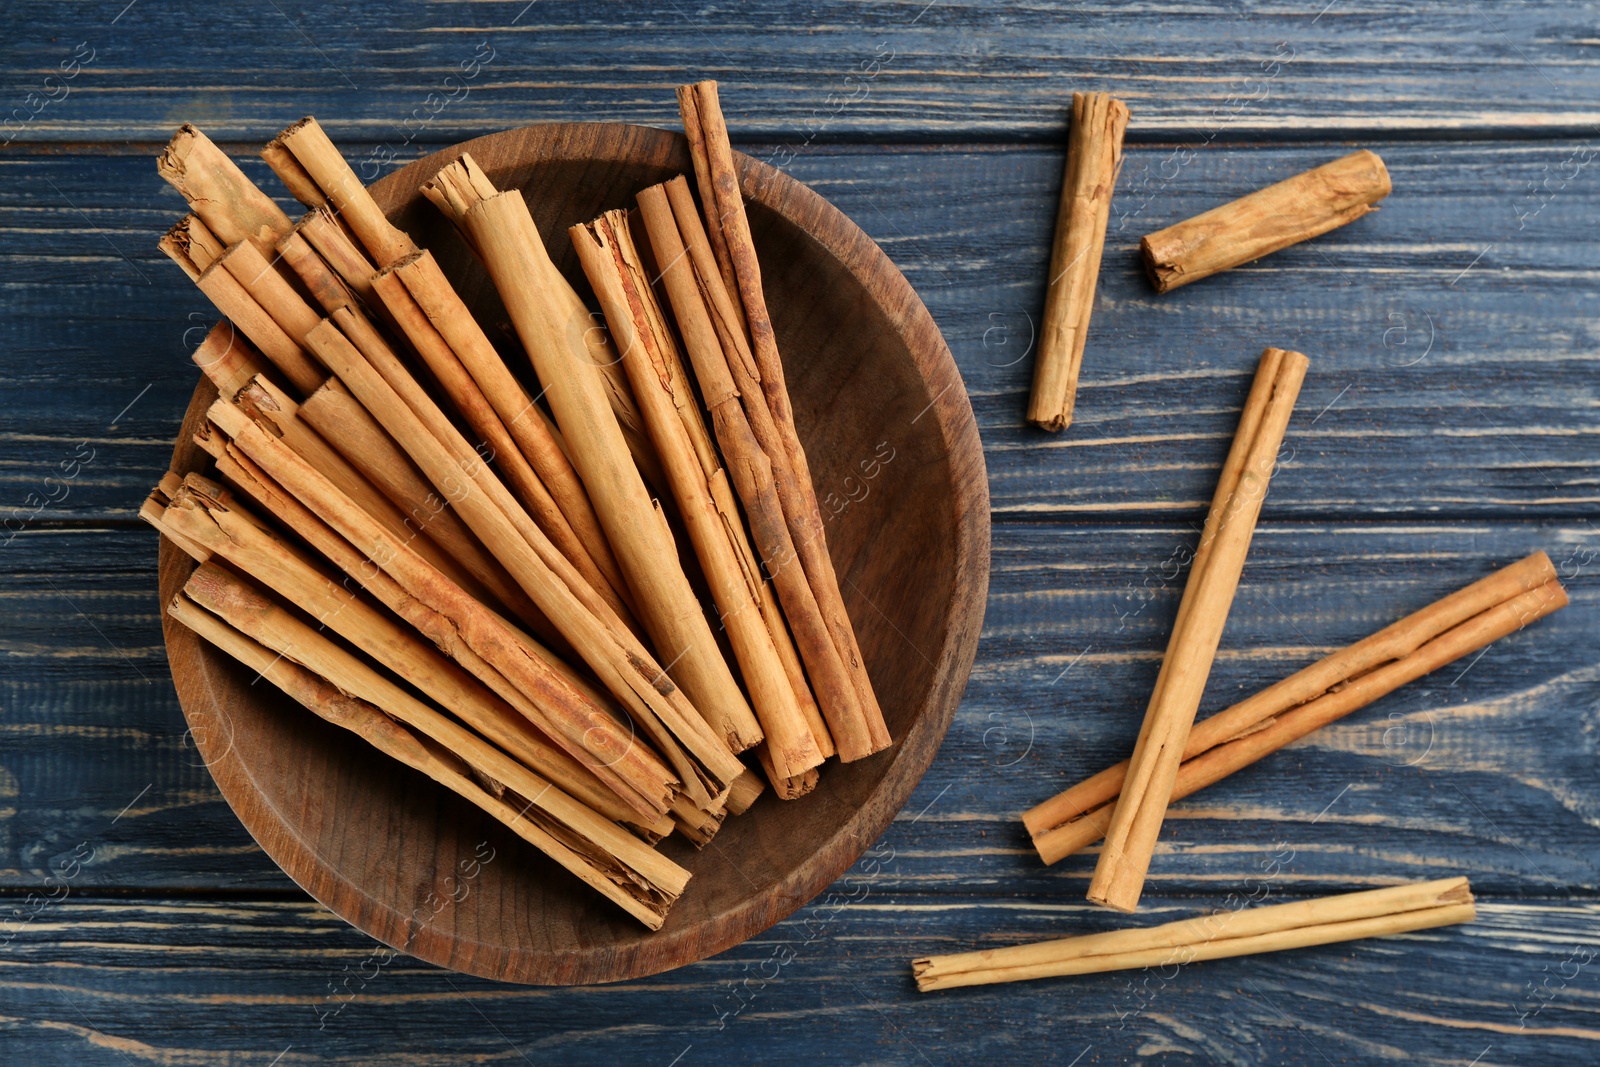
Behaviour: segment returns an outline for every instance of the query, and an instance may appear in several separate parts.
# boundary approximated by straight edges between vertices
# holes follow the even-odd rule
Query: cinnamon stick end
[[[1117,887],[1111,887],[1104,890],[1096,890],[1092,885],[1085,897],[1093,904],[1127,914],[1133,914],[1136,910],[1142,886],[1135,886],[1131,893]]]
[[[1370,164],[1374,170],[1369,180],[1371,191],[1371,201],[1381,200],[1392,192],[1392,181],[1385,165],[1380,156],[1370,150],[1363,149],[1351,154],[1350,159],[1360,159]],[[1368,210],[1377,210],[1369,205]]]
[[[1157,293],[1164,293],[1181,286],[1191,279],[1185,277],[1181,265],[1165,259],[1152,242],[1152,238],[1159,234],[1152,234],[1141,238],[1140,245],[1141,259],[1148,279]]]
[[[1028,421],[1037,428],[1050,432],[1059,432],[1071,424],[1071,413],[1048,414],[1030,411]]]
[[[285,148],[289,139],[295,134],[308,126],[316,123],[315,116],[308,115],[303,117],[284,129],[266,145],[266,150]]]

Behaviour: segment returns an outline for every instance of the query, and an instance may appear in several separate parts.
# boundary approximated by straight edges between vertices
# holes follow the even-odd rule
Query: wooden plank
[[[990,1059],[1047,1064],[1116,1064],[1156,1056],[1228,1063],[1426,1063],[1592,1062],[1600,1035],[1600,999],[1595,993],[1598,905],[1594,900],[1503,900],[1480,895],[1479,919],[1473,924],[1381,939],[1175,967],[928,994],[914,992],[908,963],[915,954],[1114,928],[1130,921],[1079,903],[920,895],[897,884],[892,854],[880,851],[845,878],[834,901],[821,901],[736,950],[669,974],[625,984],[567,990],[505,986],[456,975],[392,955],[315,905],[258,899],[117,901],[73,898],[47,906],[32,921],[3,928],[12,939],[0,954],[0,1026],[32,1063],[291,1064],[638,1063],[692,1065],[769,1062],[783,1049],[803,1050],[806,1063],[945,1064]],[[1199,914],[1209,901],[1148,899],[1137,922],[1159,922]],[[1292,899],[1273,888],[1264,900]]]
[[[5,97],[18,139],[31,141],[160,140],[178,120],[204,122],[225,136],[263,139],[308,111],[318,112],[335,136],[406,146],[407,137],[442,144],[520,122],[585,119],[660,124],[677,121],[672,86],[695,77],[719,77],[738,132],[800,148],[809,141],[874,138],[1059,138],[1071,90],[1090,87],[1115,91],[1134,109],[1133,135],[1192,139],[1365,130],[1417,132],[1593,128],[1597,120],[1592,22],[1581,7],[1543,0],[1504,11],[1433,1],[1409,4],[1388,0],[1221,11],[1165,0],[1135,5],[953,2],[736,4],[678,5],[636,14],[588,3],[350,3],[334,7],[294,3],[200,13],[151,3],[86,13],[32,0],[12,5]],[[82,71],[65,83],[44,81],[76,56]]]
[[[1251,266],[1157,298],[1139,272],[1135,248],[1139,234],[1346,151],[1347,145],[1208,148],[1166,180],[1169,149],[1130,150],[1101,278],[1074,427],[1050,436],[1022,424],[1062,159],[1042,149],[834,150],[801,156],[790,169],[842,208],[886,248],[931,308],[958,360],[985,439],[994,506],[1001,517],[1197,517],[1210,495],[1258,352],[1267,342],[1305,350],[1314,362],[1265,513],[1271,519],[1387,514],[1431,517],[1594,514],[1600,495],[1591,457],[1600,428],[1593,337],[1572,325],[1587,317],[1600,241],[1586,221],[1600,210],[1600,184],[1577,179],[1545,201],[1526,198],[1526,184],[1584,149],[1576,142],[1382,146],[1397,188],[1375,216]],[[196,375],[186,357],[209,318],[203,298],[152,247],[181,204],[151,176],[148,157],[94,154],[0,159],[0,250],[7,303],[0,316],[1,518],[38,521],[128,519],[161,469]],[[66,487],[44,480],[88,449],[93,458]]]
[[[1285,849],[1296,857],[1281,880],[1297,892],[1335,891],[1465,868],[1486,892],[1536,895],[1600,885],[1600,776],[1588,723],[1600,706],[1599,589],[1600,531],[1587,524],[1333,525],[1267,523],[1258,532],[1202,712],[1207,714],[1537,548],[1547,549],[1568,581],[1572,606],[1468,662],[1431,676],[1174,808],[1152,870],[1152,893],[1226,894]],[[154,536],[145,530],[25,533],[11,545],[0,594],[6,607],[0,641],[9,668],[0,684],[0,778],[9,815],[0,820],[0,888],[35,889],[81,844],[95,851],[73,884],[77,889],[283,889],[289,883],[250,842],[219,797],[191,747],[165,671],[154,592]],[[989,892],[1079,900],[1093,863],[1091,852],[1046,869],[1031,852],[1017,815],[1056,790],[1125,756],[1131,748],[1177,602],[1181,570],[1196,535],[1180,526],[1003,524],[996,527],[991,595],[978,663],[939,757],[883,840],[899,851],[898,874],[907,887],[930,893]]]

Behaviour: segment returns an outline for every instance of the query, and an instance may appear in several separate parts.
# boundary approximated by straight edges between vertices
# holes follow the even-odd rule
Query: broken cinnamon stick
[[[1130,117],[1127,106],[1107,93],[1074,93],[1065,171],[1052,252],[1049,281],[1028,414],[1029,422],[1055,432],[1070,425],[1105,239],[1113,187],[1121,167],[1123,137]]]
[[[1369,150],[1360,150],[1143,237],[1140,245],[1146,271],[1157,292],[1164,293],[1338,228],[1377,209],[1371,206],[1391,192],[1391,181],[1381,158]]]

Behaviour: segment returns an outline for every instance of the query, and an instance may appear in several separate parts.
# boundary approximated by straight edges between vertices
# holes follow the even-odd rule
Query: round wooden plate
[[[788,803],[766,794],[699,852],[674,835],[662,847],[694,875],[661,931],[651,933],[476,809],[308,713],[167,617],[165,635],[176,687],[199,749],[225,797],[255,840],[298,884],[350,923],[389,945],[439,965],[494,979],[539,984],[606,983],[664,971],[725,950],[784,918],[840,876],[885,829],[928,767],[949,725],[973,663],[985,604],[989,569],[989,503],[983,456],[971,408],[951,354],[922,302],[878,246],[822,197],[765,164],[740,156],[740,175],[799,429],[813,472],[844,597],[896,743],[887,752],[845,766],[830,760],[813,795]],[[565,228],[632,201],[637,190],[692,168],[682,136],[658,130],[610,123],[532,126],[483,137],[416,162],[379,182],[372,191],[393,220],[435,254],[492,334],[505,319],[486,276],[418,187],[449,160],[469,151],[500,188],[521,188],[558,263],[585,293]],[[207,458],[190,440],[215,392],[204,380],[192,402],[174,452],[174,470],[206,470]],[[162,541],[160,592],[166,604],[193,568],[189,558]]]

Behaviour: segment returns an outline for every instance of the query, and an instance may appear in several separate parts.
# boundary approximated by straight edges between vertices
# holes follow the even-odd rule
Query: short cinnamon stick
[[[1129,119],[1127,106],[1107,93],[1073,93],[1066,165],[1052,251],[1049,280],[1028,413],[1029,422],[1055,432],[1070,425],[1109,217],[1112,192],[1122,161],[1122,142]]]
[[[1141,252],[1151,284],[1162,293],[1240,265],[1338,228],[1377,209],[1371,206],[1391,192],[1391,181],[1381,158],[1369,150],[1360,150],[1148,235],[1141,240]]]
[[[1255,695],[1196,724],[1189,735],[1170,799],[1179,800],[1430,672],[1459,659],[1565,606],[1568,600],[1548,556],[1541,551],[1503,569],[1302,670]],[[1125,761],[1096,774],[1025,813],[1023,820],[1044,863],[1053,863],[1093,843],[1103,835],[1130,765]]]
[[[995,949],[917,959],[911,964],[919,991],[925,991],[1127,969],[1175,967],[1198,961],[1255,954],[1408,932],[1473,921],[1476,915],[1474,899],[1465,876],[1214,914],[1145,928],[1128,929]]]
[[[1252,536],[1308,362],[1302,354],[1269,348],[1264,353],[1211,507],[1121,795],[1112,814],[1103,849],[1087,894],[1090,901],[1128,912],[1136,908],[1189,735],[1239,581]]]

